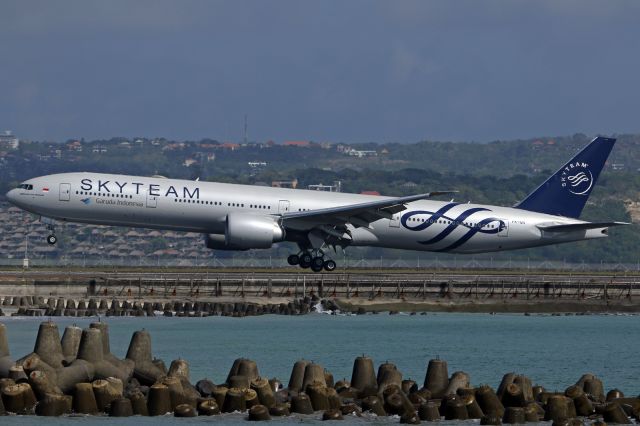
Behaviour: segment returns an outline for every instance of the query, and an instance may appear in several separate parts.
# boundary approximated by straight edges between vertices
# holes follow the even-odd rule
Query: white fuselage
[[[30,212],[55,220],[105,225],[142,227],[212,234],[224,234],[227,215],[233,212],[276,217],[290,212],[307,211],[380,200],[377,196],[170,179],[158,177],[146,177],[91,173],[65,173],[34,178],[24,182],[33,188],[15,188],[6,195],[12,203]],[[393,215],[392,219],[380,219],[365,227],[348,226],[352,239],[349,245],[461,253],[475,253],[532,247],[557,243],[605,237],[605,228],[547,234],[537,227],[542,224],[561,224],[584,223],[579,220],[532,212],[515,208],[429,200],[421,200],[406,204],[407,209]],[[301,219],[298,224],[301,231],[309,229],[309,222]],[[296,221],[287,225],[296,230]]]

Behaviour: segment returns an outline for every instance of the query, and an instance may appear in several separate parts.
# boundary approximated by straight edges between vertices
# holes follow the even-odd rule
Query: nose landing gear
[[[321,272],[323,269],[328,272],[334,271],[337,267],[336,262],[331,259],[325,258],[325,254],[320,250],[314,250],[312,251],[306,251],[288,256],[287,260],[290,265],[298,265],[304,269],[310,268],[313,272]]]
[[[47,224],[47,228],[50,233],[46,238],[47,243],[51,245],[55,245],[57,241],[57,238],[55,234],[55,229],[53,225],[54,224]]]

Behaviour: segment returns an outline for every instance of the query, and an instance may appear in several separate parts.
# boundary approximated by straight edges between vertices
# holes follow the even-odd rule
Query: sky
[[[242,140],[245,113],[248,117],[248,139],[258,141],[304,140],[342,142],[415,142],[423,140],[484,141],[584,133],[590,135],[640,132],[640,2],[592,0],[424,0],[414,1],[338,0],[308,1],[118,0],[3,0],[0,4],[0,129],[10,129],[24,139],[62,141],[73,138],[162,137],[179,140],[210,138],[227,141]]]

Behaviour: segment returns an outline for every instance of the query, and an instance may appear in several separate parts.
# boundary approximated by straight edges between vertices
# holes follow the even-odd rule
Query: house
[[[272,181],[272,187],[285,188],[296,189],[298,184],[298,183],[297,179],[294,179],[290,181]]]
[[[283,146],[294,147],[302,147],[307,148],[311,146],[311,142],[307,141],[285,141],[283,144]]]
[[[83,149],[81,141],[76,140],[74,141],[69,142],[66,144],[67,150],[71,151],[82,152]]]
[[[2,134],[0,134],[0,147],[7,149],[14,150],[18,149],[19,145],[19,139],[15,136],[13,135],[11,131],[6,131]]]
[[[240,144],[234,143],[226,142],[222,144],[219,146],[223,149],[234,151],[240,148],[241,146]]]
[[[370,157],[376,156],[378,155],[377,151],[371,150],[359,150],[351,149],[348,151],[346,151],[347,155],[352,156],[359,157],[357,158]]]

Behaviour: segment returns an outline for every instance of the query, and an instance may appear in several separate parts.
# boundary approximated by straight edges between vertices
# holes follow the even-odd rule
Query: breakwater
[[[165,309],[167,304],[186,303],[199,306],[204,304],[203,314],[210,312],[224,312],[223,304],[234,303],[233,311],[237,312],[237,302],[257,306],[254,310],[266,313],[287,313],[282,305],[297,304],[291,311],[305,312],[301,300],[323,299],[333,301],[345,312],[397,310],[408,311],[511,312],[604,312],[611,311],[640,312],[640,279],[637,275],[588,273],[570,274],[527,271],[496,274],[490,271],[463,273],[452,271],[375,272],[367,271],[333,274],[305,274],[277,271],[235,272],[167,272],[156,270],[114,272],[57,270],[0,271],[0,297],[3,306],[15,306],[15,298],[25,297],[44,301],[46,306],[36,303],[25,304],[18,299],[19,306],[36,309],[62,308],[64,314],[68,300],[72,300],[74,306],[83,305],[86,312],[93,300],[104,313],[116,302],[127,312],[135,308],[133,313],[150,310],[143,305],[151,303],[155,311],[180,313],[183,309]],[[218,305],[220,309],[206,308],[209,303]],[[59,298],[65,299],[64,307],[59,306]],[[74,316],[74,311],[65,311]]]
[[[302,360],[295,363],[287,380],[261,378],[257,363],[248,359],[236,359],[225,378],[217,385],[208,380],[191,381],[189,362],[180,359],[167,363],[153,357],[150,334],[144,330],[133,333],[125,358],[120,360],[111,353],[108,325],[96,321],[84,330],[72,325],[66,327],[61,337],[56,323],[45,322],[40,325],[33,351],[16,360],[10,354],[4,327],[0,329],[0,384],[5,409],[48,415],[57,415],[72,411],[116,415],[173,413],[178,416],[206,415],[232,411],[244,412],[247,418],[260,419],[282,415],[306,415],[321,418],[339,418],[346,415],[398,415],[402,422],[413,423],[421,420],[478,418],[487,424],[548,420],[563,424],[576,417],[619,423],[629,422],[629,418],[637,417],[638,399],[626,397],[618,390],[607,389],[597,377],[587,374],[562,392],[546,390],[521,374],[507,373],[495,390],[485,385],[472,386],[469,374],[462,372],[449,373],[447,363],[437,359],[429,361],[423,379],[417,382],[405,377],[397,366],[387,361],[375,367],[374,361],[366,356],[357,357],[352,364],[350,379],[335,380],[332,373],[319,364]]]

